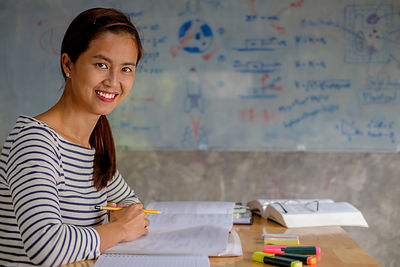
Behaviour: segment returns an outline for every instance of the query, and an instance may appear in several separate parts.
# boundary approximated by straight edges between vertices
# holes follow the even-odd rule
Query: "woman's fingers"
[[[109,202],[108,201],[107,206],[113,207],[116,207],[118,205],[114,202]]]

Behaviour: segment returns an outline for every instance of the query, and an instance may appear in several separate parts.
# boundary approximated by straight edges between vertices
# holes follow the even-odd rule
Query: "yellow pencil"
[[[95,206],[95,209],[106,210],[113,211],[120,210],[123,208],[121,207],[117,207],[101,206]],[[151,214],[160,214],[161,212],[162,211],[152,210],[141,209],[143,212]]]

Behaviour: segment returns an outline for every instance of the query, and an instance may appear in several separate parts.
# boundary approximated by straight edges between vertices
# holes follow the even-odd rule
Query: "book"
[[[151,267],[155,266],[172,267],[180,266],[191,267],[210,267],[208,256],[194,256],[188,255],[184,256],[168,255],[134,255],[106,254],[102,254],[97,260],[94,267],[102,267],[117,266],[122,267],[126,266],[133,267]]]
[[[236,225],[250,225],[253,223],[253,219],[252,212],[249,210],[245,210],[247,211],[235,213],[233,215],[233,224]]]
[[[153,202],[148,205],[146,209],[161,211],[161,214],[147,214],[151,224],[148,226],[149,234],[130,242],[119,243],[113,247],[105,251],[106,254],[141,254],[146,255],[150,254],[167,255],[195,255],[218,256],[238,256],[242,255],[242,249],[240,239],[236,232],[232,230],[234,202],[188,201],[172,201],[170,202]]]
[[[253,215],[251,211],[248,207],[242,205],[242,203],[238,202],[235,206],[233,212],[233,224],[236,225],[251,225],[253,222]]]
[[[351,204],[346,202],[336,202],[330,199],[259,199],[248,202],[247,205],[254,213],[259,215],[266,219],[272,220],[288,228],[324,226],[332,226],[336,225],[341,226],[354,226],[369,227],[361,212]]]

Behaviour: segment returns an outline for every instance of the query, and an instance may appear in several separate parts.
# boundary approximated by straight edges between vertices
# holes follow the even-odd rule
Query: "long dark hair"
[[[138,51],[137,64],[143,55],[143,50],[138,31],[127,16],[118,10],[110,8],[93,8],[80,13],[70,24],[64,36],[61,48],[61,54],[66,53],[70,58],[72,62],[76,62],[79,56],[88,49],[91,41],[95,39],[101,34],[105,32],[122,33],[120,32],[131,34],[135,40]],[[101,115],[90,137],[89,143],[95,150],[93,180],[94,185],[97,190],[103,189],[116,173],[115,146],[110,125],[105,115]],[[66,74],[63,69],[61,61],[61,69],[65,80]]]

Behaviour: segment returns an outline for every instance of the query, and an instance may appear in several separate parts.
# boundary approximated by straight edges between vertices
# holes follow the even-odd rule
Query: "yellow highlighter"
[[[277,266],[297,267],[301,267],[304,265],[301,261],[294,259],[287,258],[281,257],[277,255],[267,253],[259,252],[254,252],[252,256],[253,261],[261,262],[262,263],[269,264]]]
[[[95,209],[102,210],[103,210],[115,211],[123,209],[123,207],[118,207],[102,206],[95,206]],[[140,209],[144,212],[150,214],[161,214],[161,211],[153,210]]]

